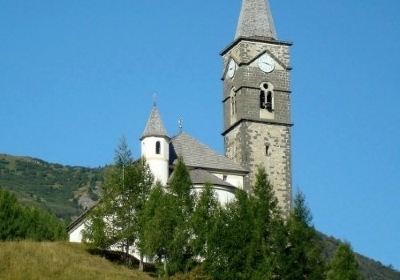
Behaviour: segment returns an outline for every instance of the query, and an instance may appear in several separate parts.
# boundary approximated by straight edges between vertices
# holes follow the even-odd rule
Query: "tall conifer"
[[[358,264],[355,256],[352,250],[350,244],[344,243],[338,247],[335,255],[331,261],[329,265],[329,269],[327,275],[327,280],[361,280],[363,279],[361,275],[358,270]]]

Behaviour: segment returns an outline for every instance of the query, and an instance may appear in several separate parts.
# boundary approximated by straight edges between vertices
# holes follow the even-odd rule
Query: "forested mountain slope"
[[[18,157],[4,154],[0,154],[0,186],[5,188],[13,192],[23,204],[40,207],[48,210],[53,213],[58,217],[68,221],[79,215],[84,210],[89,207],[97,200],[100,187],[103,180],[101,168],[89,168],[73,166],[67,166],[46,162],[42,160],[28,157]]]

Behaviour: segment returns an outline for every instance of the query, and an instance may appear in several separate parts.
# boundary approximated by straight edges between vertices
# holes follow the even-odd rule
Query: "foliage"
[[[18,240],[27,239],[37,241],[46,241],[62,240],[66,239],[66,234],[65,227],[57,218],[41,209],[32,208],[26,208],[20,205],[15,196],[9,192],[0,188],[0,240]]]
[[[363,279],[360,274],[358,270],[358,264],[350,245],[346,243],[339,246],[334,257],[331,261],[329,265],[329,269],[327,275],[327,280],[359,280]]]
[[[119,245],[124,252],[129,253],[133,246],[139,242],[139,237],[142,236],[143,227],[141,223],[145,204],[148,199],[149,193],[153,182],[153,178],[144,160],[133,161],[131,157],[131,153],[123,137],[115,154],[115,165],[109,168],[106,173],[101,201],[96,206],[90,214],[86,222],[86,228],[83,232],[83,236],[84,240],[93,246],[104,249],[114,245]]]
[[[305,199],[303,193],[298,193],[295,198],[294,203],[294,207],[290,215],[287,223],[288,231],[288,261],[286,269],[288,273],[287,279],[299,280],[302,279],[312,279],[319,280],[325,278],[325,264],[322,255],[322,243],[311,223],[312,219],[311,214],[305,203]]]
[[[218,199],[215,194],[213,190],[211,185],[207,184],[197,198],[194,211],[192,215],[191,222],[194,237],[191,241],[191,246],[192,246],[194,255],[200,258],[205,258],[208,254],[208,245],[210,241],[212,231],[214,226],[218,211],[220,211],[220,207]]]
[[[179,160],[176,166],[170,182],[168,192],[164,191],[161,186],[155,187],[150,194],[150,198],[145,207],[143,220],[144,222],[143,246],[145,253],[156,261],[159,265],[163,264],[161,271],[166,275],[172,275],[180,271],[185,272],[189,271],[195,264],[194,260],[193,249],[191,245],[191,239],[193,235],[191,224],[191,219],[193,211],[193,205],[194,197],[191,193],[191,187],[192,185],[188,171],[183,162]]]
[[[171,280],[212,280],[212,278],[207,275],[204,271],[203,267],[200,265],[199,265],[187,273],[178,273],[175,275],[169,278]]]
[[[250,267],[246,262],[247,257],[249,254],[249,246],[252,240],[252,233],[251,231],[254,227],[254,218],[250,206],[250,200],[247,193],[239,190],[236,195],[236,200],[218,211],[214,226],[208,244],[208,254],[205,260],[205,270],[215,279],[250,279],[249,271]]]
[[[0,279],[7,280],[41,279],[62,280],[78,279],[83,280],[102,279],[125,280],[133,279],[138,280],[147,280],[154,279],[146,274],[125,267],[120,265],[116,265],[100,257],[89,254],[83,245],[59,242],[43,242],[39,243],[22,241],[24,242],[0,242]]]
[[[68,221],[72,218],[78,216],[82,210],[84,210],[92,205],[94,201],[98,199],[98,192],[103,181],[102,168],[92,168],[65,166],[59,164],[49,163],[39,159],[24,157],[17,157],[9,155],[0,154],[0,185],[13,192],[24,205],[38,207],[53,213],[58,217]]]

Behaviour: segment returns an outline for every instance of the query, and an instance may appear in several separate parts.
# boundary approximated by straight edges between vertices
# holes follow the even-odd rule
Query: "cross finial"
[[[178,120],[179,133],[181,133],[183,130],[183,120],[184,119],[180,118]]]
[[[157,107],[157,93],[154,93],[153,96],[153,107]]]

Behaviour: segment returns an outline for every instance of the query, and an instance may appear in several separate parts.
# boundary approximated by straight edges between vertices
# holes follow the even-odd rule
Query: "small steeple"
[[[237,27],[235,39],[242,38],[256,38],[273,39],[277,39],[277,37],[270,7],[268,0],[242,0],[242,6],[238,25]]]
[[[157,137],[164,137],[169,138],[166,130],[161,119],[157,106],[154,103],[151,113],[144,131],[141,137],[141,139],[148,137],[154,136]]]

